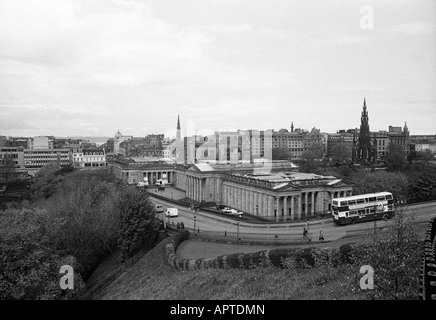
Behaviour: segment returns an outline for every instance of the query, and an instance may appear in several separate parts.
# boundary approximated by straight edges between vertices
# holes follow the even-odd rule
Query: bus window
[[[364,203],[365,199],[364,201],[364,198],[360,198],[362,199],[357,199],[356,203],[359,204]]]
[[[338,206],[338,201],[334,200],[333,203],[333,205]]]
[[[370,197],[369,200],[369,202],[375,202],[376,201],[376,197]]]
[[[348,203],[348,205],[352,205],[356,204],[356,200],[349,200]]]
[[[385,196],[377,196],[377,200],[385,200]]]
[[[392,199],[392,195],[390,194],[386,196],[386,198],[387,200],[391,200]]]

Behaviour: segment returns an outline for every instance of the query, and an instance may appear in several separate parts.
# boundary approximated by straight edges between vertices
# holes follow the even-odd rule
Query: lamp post
[[[194,233],[195,235],[196,225],[196,217],[194,214]]]
[[[239,226],[240,218],[238,215],[237,226],[237,243],[239,243]]]
[[[307,218],[307,232],[309,235],[309,230],[310,222],[309,218]]]

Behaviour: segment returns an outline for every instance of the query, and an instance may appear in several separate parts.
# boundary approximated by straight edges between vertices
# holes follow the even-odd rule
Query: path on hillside
[[[311,244],[279,245],[276,246],[272,245],[257,245],[233,244],[212,242],[196,240],[187,240],[181,243],[177,249],[176,255],[180,258],[189,259],[210,258],[214,258],[219,256],[237,253],[249,253],[280,248],[292,248],[315,247],[332,247],[337,248],[344,244],[351,243],[362,242],[365,238],[362,236],[353,236],[351,237],[346,237],[330,242],[320,242]]]

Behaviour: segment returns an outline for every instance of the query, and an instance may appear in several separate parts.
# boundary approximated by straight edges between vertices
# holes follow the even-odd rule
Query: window
[[[363,198],[359,199],[357,199],[356,203],[359,204],[361,204],[365,202],[365,199]]]
[[[392,195],[388,194],[390,195],[386,195],[386,199],[389,200],[393,199],[392,198]]]
[[[375,202],[376,201],[376,197],[370,197],[369,200],[369,202]]]
[[[377,200],[385,200],[385,196],[377,196]]]
[[[349,200],[348,203],[348,205],[352,205],[356,204],[356,200]]]

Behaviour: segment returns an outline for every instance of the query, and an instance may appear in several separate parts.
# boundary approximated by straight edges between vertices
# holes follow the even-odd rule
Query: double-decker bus
[[[373,221],[378,219],[391,218],[394,214],[394,202],[392,194],[388,192],[381,192],[377,193],[365,194],[332,199],[332,203],[333,219],[337,224],[342,225],[353,223],[368,221]]]

